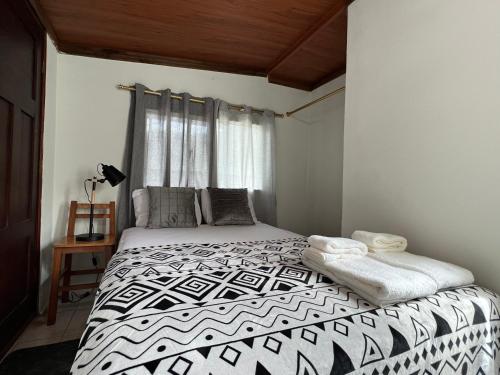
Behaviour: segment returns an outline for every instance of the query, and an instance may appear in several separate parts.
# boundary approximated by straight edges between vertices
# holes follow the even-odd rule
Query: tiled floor
[[[94,300],[93,294],[76,303],[59,303],[55,325],[47,326],[47,318],[46,314],[37,316],[29,325],[12,347],[9,352],[23,348],[32,347],[56,343],[80,338],[82,334]]]

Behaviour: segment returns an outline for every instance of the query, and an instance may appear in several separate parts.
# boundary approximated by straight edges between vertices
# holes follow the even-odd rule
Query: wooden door
[[[41,112],[45,46],[45,34],[27,2],[19,0],[0,0],[0,353],[4,352],[36,312],[37,307],[39,263],[40,169]]]

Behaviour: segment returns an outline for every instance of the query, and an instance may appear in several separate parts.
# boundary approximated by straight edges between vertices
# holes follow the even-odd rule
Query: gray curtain
[[[123,171],[128,177],[120,186],[117,225],[119,232],[135,224],[132,196],[132,191],[148,186],[172,186],[201,188],[208,186],[212,178],[211,173],[214,123],[215,123],[214,108],[215,104],[213,98],[202,98],[203,103],[190,101],[191,96],[187,94],[178,94],[182,99],[174,99],[170,90],[161,91],[160,96],[143,93],[146,88],[140,84],[135,84],[136,91],[131,93],[131,101],[123,165]]]
[[[276,195],[275,172],[275,154],[276,132],[274,111],[257,112],[246,106],[243,110],[233,108],[230,104],[218,100],[216,105],[217,109],[216,129],[214,135],[212,167],[213,171],[211,181],[213,186],[225,188],[248,188],[253,198],[256,215],[259,220],[272,225],[276,225]]]
[[[149,186],[160,186],[204,188],[208,186],[227,188],[248,188],[253,198],[255,211],[258,219],[272,225],[276,225],[275,155],[275,142],[276,134],[274,113],[270,111],[257,112],[248,107],[241,110],[233,108],[226,102],[205,97],[200,101],[192,101],[189,93],[177,94],[181,99],[174,98],[170,90],[161,91],[159,95],[145,94],[145,86],[136,83],[136,91],[131,93],[131,102],[123,165],[123,171],[128,177],[120,186],[117,225],[119,234],[125,229],[135,225],[135,218],[132,199],[132,191]]]

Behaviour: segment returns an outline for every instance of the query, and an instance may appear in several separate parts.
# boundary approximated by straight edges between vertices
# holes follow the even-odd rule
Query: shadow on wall
[[[304,116],[300,116],[300,114],[295,114],[290,116],[290,118],[292,118],[301,124],[309,126],[309,125],[313,125],[314,122],[309,118],[303,115]]]
[[[51,244],[41,249],[40,260],[41,267],[42,271],[42,277],[40,281],[39,292],[39,305],[38,309],[40,314],[44,312],[47,307],[50,291],[50,277],[52,266],[52,246]]]
[[[41,249],[40,259],[41,275],[39,294],[39,312],[43,313],[47,307],[50,290],[52,266],[53,243],[65,235],[66,226],[69,213],[69,202],[66,204],[62,204],[59,208],[55,222],[55,229],[53,232],[52,240],[45,247]],[[69,191],[66,189],[65,197],[69,196]],[[62,228],[64,228],[62,234],[60,234]]]
[[[304,178],[305,184],[305,195],[299,199],[306,200],[301,218],[306,224],[301,233],[305,235],[316,234],[331,236],[341,236],[342,199],[343,169],[343,143],[345,94],[341,93],[305,110],[298,116],[291,117],[306,127],[307,131],[304,137],[302,147],[307,148],[306,157],[306,170]],[[329,91],[331,87],[327,86],[321,90]],[[330,86],[338,86],[338,81]],[[318,91],[317,96],[323,93]]]

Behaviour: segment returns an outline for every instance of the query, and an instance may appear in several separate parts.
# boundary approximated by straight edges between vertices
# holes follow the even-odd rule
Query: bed
[[[348,289],[309,269],[300,262],[301,253],[308,245],[305,238],[293,233],[259,223],[253,226],[234,226],[216,227],[203,225],[195,229],[156,229],[130,228],[124,232],[117,251],[105,271],[72,368],[72,374],[281,374],[456,374],[498,374],[500,369],[500,297],[488,289],[475,285],[442,291],[432,296],[381,308],[372,305]]]

